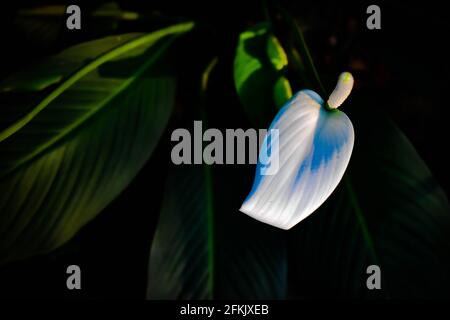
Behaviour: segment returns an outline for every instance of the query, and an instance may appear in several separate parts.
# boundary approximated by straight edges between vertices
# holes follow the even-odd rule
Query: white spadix
[[[328,99],[328,107],[335,110],[327,110],[323,100],[316,92],[309,90],[303,90],[294,95],[278,113],[272,123],[261,147],[260,158],[257,165],[255,180],[251,191],[239,210],[258,220],[283,229],[289,229],[314,212],[330,195],[337,186],[343,175],[349,162],[354,142],[354,131],[350,120],[343,112],[336,110],[350,94],[353,84],[353,76],[349,73],[344,71],[340,76],[336,87]],[[265,174],[265,170],[272,160],[277,162],[278,171],[270,175]],[[278,138],[270,137],[274,129],[278,134]]]
[[[335,109],[339,107],[347,98],[350,94],[353,87],[354,81],[353,76],[348,72],[342,72],[339,77],[337,84],[335,88],[331,94],[327,102],[331,109]]]

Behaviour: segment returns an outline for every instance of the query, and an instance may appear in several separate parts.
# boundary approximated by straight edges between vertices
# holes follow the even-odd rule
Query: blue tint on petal
[[[270,136],[271,129],[275,128],[279,120],[290,107],[295,107],[294,103],[300,94],[303,93],[307,95],[316,102],[320,105],[323,105],[324,101],[317,93],[309,89],[305,89],[298,92],[289,99],[276,115],[271,124],[269,128],[266,136],[261,146],[261,149],[258,154],[262,154],[262,152],[266,152],[267,144],[268,146],[267,155],[271,155],[271,144],[268,144],[268,136]],[[248,199],[256,192],[263,177],[261,174],[262,170],[269,165],[261,164],[259,157],[258,158],[255,177],[253,185],[249,195],[245,198]],[[304,164],[300,167],[299,174],[303,171]]]
[[[300,180],[305,168],[310,162],[309,166],[311,170],[315,170],[332,160],[336,153],[338,153],[349,141],[349,136],[345,134],[342,134],[343,130],[337,130],[342,124],[340,117],[346,117],[342,112],[336,110],[331,113],[322,109],[319,121],[320,125],[316,130],[314,134],[314,138],[311,153],[302,163],[296,176],[296,183]],[[327,117],[327,128],[324,128],[324,117]],[[331,131],[329,133],[325,130]]]
[[[261,181],[263,175],[261,173],[264,168],[270,165],[268,164],[262,164],[258,156],[258,158],[255,177],[253,185],[251,190],[249,194],[246,199],[250,198],[258,188]],[[267,150],[267,155],[269,155],[271,151],[271,145],[267,146],[269,138],[271,132],[269,128],[269,130],[267,134],[264,139],[263,143],[261,145],[261,150],[259,151],[260,155]]]

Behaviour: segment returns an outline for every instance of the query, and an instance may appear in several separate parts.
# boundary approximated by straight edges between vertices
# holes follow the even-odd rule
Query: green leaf
[[[119,5],[115,2],[106,2],[101,5],[95,10],[93,12],[89,12],[90,16],[97,17],[106,18],[110,18],[128,20],[136,20],[140,15],[136,12],[125,11],[121,10]],[[65,18],[67,13],[66,12],[67,5],[46,5],[48,6],[35,7],[18,11],[20,17],[32,18],[39,17],[43,17],[47,18],[54,17],[58,17]]]
[[[239,212],[240,203],[247,190],[244,185],[236,187],[235,183],[247,175],[250,182],[250,175],[232,168],[215,171],[212,177],[208,166],[181,165],[173,168],[167,181],[160,219],[155,234],[150,255],[147,297],[151,299],[281,299],[285,297],[287,290],[287,270],[286,243],[283,231],[261,223]],[[209,187],[214,179],[214,188]]]
[[[279,109],[284,106],[284,105],[292,96],[292,90],[289,81],[284,77],[280,77],[276,82],[274,88],[274,94],[273,98],[276,106]]]
[[[271,63],[275,69],[279,71],[284,69],[288,64],[288,60],[287,56],[285,52],[277,38],[273,35],[269,33],[267,40],[267,53]]]
[[[351,161],[343,180],[333,194],[318,211],[292,230],[292,243],[290,273],[291,295],[299,297],[417,298],[427,298],[449,296],[450,276],[450,207],[446,196],[423,161],[403,133],[383,114],[373,108],[368,113],[369,103],[353,101],[354,111],[347,105],[346,110],[355,127],[355,145]],[[381,268],[381,290],[368,290],[366,284],[368,276],[366,268],[373,263]],[[361,110],[364,105],[367,109]]]
[[[268,127],[276,111],[275,106],[280,107],[291,97],[292,93],[288,82],[284,75],[287,64],[287,56],[276,37],[270,31],[268,24],[262,23],[251,28],[240,34],[234,62],[234,76],[235,86],[241,101],[252,123],[260,128]],[[282,85],[274,85],[282,80]]]
[[[164,299],[177,298],[191,299],[196,298],[202,299],[211,298],[214,267],[209,258],[213,237],[212,230],[209,226],[211,217],[209,213],[212,199],[208,197],[206,183],[206,173],[201,166],[176,167],[169,176],[165,189],[165,194],[159,221],[152,244],[151,254],[149,263],[148,298]],[[190,190],[189,194],[184,190]]]
[[[185,23],[147,34],[130,34],[93,41],[70,48],[34,68],[20,73],[3,82],[0,87],[0,262],[10,261],[49,251],[61,245],[73,236],[81,227],[93,218],[124,189],[150,156],[160,137],[170,116],[174,100],[176,79],[169,60],[169,48],[174,39],[192,28],[192,23]]]

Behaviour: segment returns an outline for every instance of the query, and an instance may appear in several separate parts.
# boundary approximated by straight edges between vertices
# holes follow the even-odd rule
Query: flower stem
[[[302,32],[299,26],[291,15],[287,11],[287,10],[280,6],[277,7],[280,13],[292,30],[293,30],[294,38],[297,44],[299,52],[305,62],[305,66],[312,75],[317,86],[320,90],[323,97],[326,97],[327,95],[326,91],[321,81],[316,68],[312,59],[310,52],[306,43]]]

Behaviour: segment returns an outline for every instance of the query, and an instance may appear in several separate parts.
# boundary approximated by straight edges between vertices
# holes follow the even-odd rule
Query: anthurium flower
[[[319,207],[330,195],[337,186],[343,175],[349,162],[354,143],[354,130],[351,122],[345,114],[337,109],[350,94],[354,81],[351,73],[345,72],[340,75],[336,87],[326,103],[318,94],[310,90],[303,90],[294,95],[278,113],[270,126],[260,151],[255,180],[251,191],[239,210],[258,220],[283,229],[289,229],[307,217]],[[266,174],[268,170],[263,170],[272,162],[277,162],[277,169],[275,173]],[[272,132],[277,132],[276,138]]]

